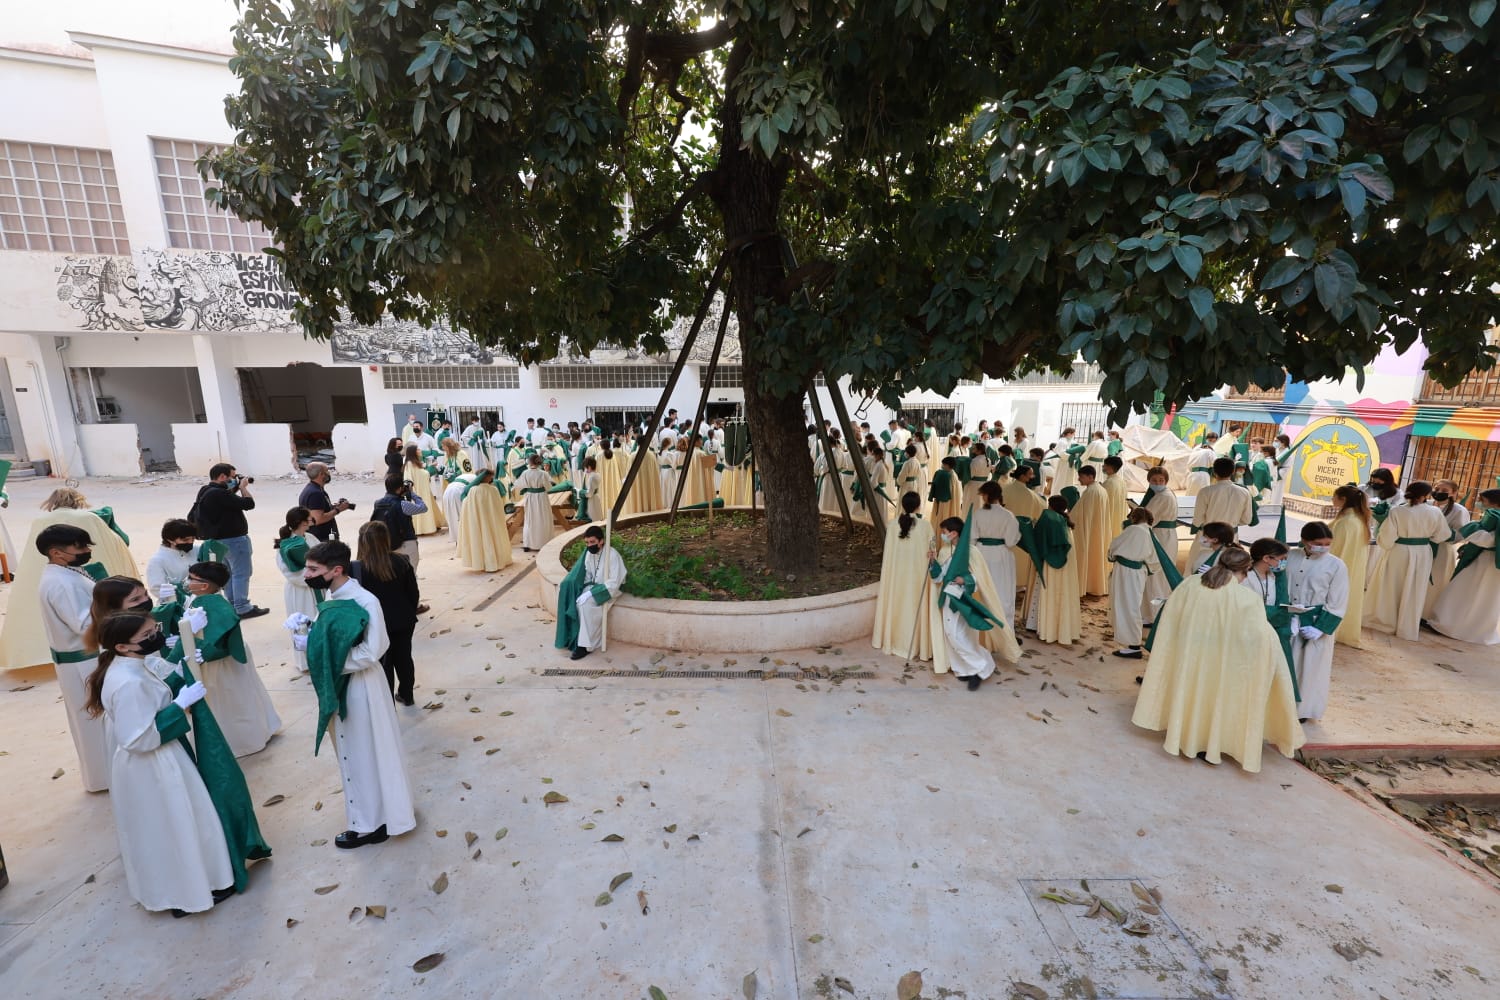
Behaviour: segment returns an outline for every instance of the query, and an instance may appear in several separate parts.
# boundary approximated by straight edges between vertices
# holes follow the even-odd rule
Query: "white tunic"
[[[584,586],[576,601],[580,624],[577,645],[591,650],[599,647],[603,640],[604,607],[595,600],[591,589],[593,584],[602,584],[609,590],[612,600],[618,597],[627,573],[623,558],[610,546],[597,554],[584,551]]]
[[[80,652],[86,649],[83,636],[90,623],[94,581],[80,569],[49,564],[42,567],[38,588],[41,626],[49,647],[59,652]],[[85,709],[88,698],[86,687],[87,679],[97,666],[97,656],[79,662],[54,665],[64,703],[85,789],[92,792],[104,791],[109,788],[112,745],[104,717],[90,718]]]
[[[1452,576],[1456,563],[1456,553],[1459,542],[1450,540],[1441,543],[1434,557],[1434,563],[1431,575],[1431,583],[1424,607],[1424,618],[1430,618],[1432,610]],[[1456,537],[1459,530],[1470,522],[1471,518],[1468,509],[1453,501],[1450,509],[1444,510],[1442,506],[1433,504],[1443,514],[1450,529]]]
[[[1454,577],[1434,604],[1430,625],[1443,634],[1466,642],[1490,645],[1500,644],[1500,569],[1495,566],[1494,549],[1497,541],[1494,532],[1482,530],[1472,532],[1463,542],[1483,549],[1478,559]]]
[[[1149,528],[1142,524],[1132,524],[1125,528],[1110,544],[1108,554],[1112,566],[1109,590],[1114,638],[1122,646],[1134,648],[1142,645],[1143,615],[1148,578],[1161,576],[1161,568]],[[1142,568],[1133,568],[1119,563],[1119,558],[1145,564]]]
[[[315,620],[317,613],[317,598],[304,579],[302,571],[288,566],[278,549],[276,556],[276,564],[284,579],[283,590],[284,603],[288,617],[299,613]],[[294,664],[299,671],[306,673],[308,669],[305,652],[297,649],[293,646],[292,653]]]
[[[1178,560],[1179,541],[1178,536],[1178,501],[1174,492],[1165,486],[1155,492],[1148,492],[1143,502],[1145,509],[1153,515],[1154,521],[1151,532],[1167,557],[1175,566]],[[1171,589],[1163,573],[1148,576],[1143,597],[1142,615],[1144,621],[1154,621],[1163,601],[1169,596]]]
[[[1350,587],[1347,566],[1332,553],[1309,559],[1298,546],[1289,553],[1286,571],[1290,601],[1293,605],[1311,608],[1319,607],[1342,618],[1347,612]],[[1313,640],[1304,640],[1298,631],[1301,625],[1315,625],[1315,615],[1293,617],[1291,644],[1299,694],[1298,718],[1321,719],[1327,707],[1335,642],[1334,634],[1324,634]]]
[[[209,793],[185,748],[176,740],[162,744],[155,715],[173,702],[169,687],[146,668],[142,659],[119,657],[113,661],[102,686],[101,700],[116,741],[111,758],[111,802],[127,885],[133,898],[149,911],[176,909],[197,913],[213,907],[212,891],[232,886],[234,878],[224,832]]]
[[[1433,562],[1432,547],[1425,542],[1440,543],[1449,538],[1451,531],[1441,511],[1427,503],[1415,506],[1393,506],[1377,534],[1377,543],[1384,554],[1374,572],[1367,589],[1364,614],[1364,626],[1395,635],[1409,641],[1417,641]],[[1416,540],[1420,544],[1398,543],[1400,538]]]
[[[949,604],[944,602],[942,609],[943,637],[946,645],[949,668],[954,675],[960,677],[978,676],[983,680],[993,675],[995,666],[993,655],[981,645],[978,632]],[[955,581],[943,586],[942,593],[961,598],[965,589]],[[939,563],[938,581],[947,573],[952,557],[952,548]]]
[[[443,492],[442,499],[444,514],[448,524],[450,539],[456,547],[459,543],[462,506],[462,502],[467,483],[460,477],[447,486]]]
[[[1220,480],[1202,488],[1196,493],[1193,522],[1197,527],[1214,522],[1224,522],[1236,528],[1250,524],[1253,514],[1252,500],[1249,490],[1228,480]]]
[[[1199,469],[1210,471],[1189,471],[1186,482],[1186,492],[1189,497],[1196,497],[1201,490],[1210,485],[1212,475],[1211,470],[1213,463],[1219,456],[1212,447],[1203,444],[1191,454],[1188,464],[1190,470]]]
[[[191,551],[184,553],[171,546],[164,545],[157,548],[148,562],[145,575],[146,589],[153,600],[160,600],[159,591],[164,584],[176,587],[184,583],[190,566],[199,561],[198,552],[200,543],[195,543]]]
[[[551,540],[554,526],[551,505],[546,491],[552,484],[546,471],[538,466],[528,469],[516,478],[515,484],[519,501],[524,509],[522,544],[525,549],[539,550]],[[527,489],[540,489],[535,493],[521,493]]]
[[[979,506],[979,488],[990,478],[992,467],[986,456],[980,455],[970,458],[970,482],[963,484],[962,500],[964,512]]]
[[[1015,611],[1017,587],[1017,569],[1012,547],[1018,545],[1020,540],[1019,524],[1014,514],[999,504],[986,507],[981,504],[973,509],[972,536],[974,546],[981,552],[1003,606],[994,611],[1006,621],[1008,628],[1015,620]],[[989,544],[990,539],[998,539],[1003,544]]]
[[[384,826],[391,837],[409,831],[416,826],[410,786],[404,765],[399,728],[392,698],[379,662],[390,645],[379,601],[352,578],[330,594],[330,600],[353,600],[370,616],[363,639],[352,648],[342,671],[349,677],[346,701],[347,717],[340,719],[336,713],[329,724],[339,759],[349,829],[364,835]]]
[[[1060,494],[1065,487],[1078,485],[1077,469],[1073,467],[1067,451],[1076,444],[1075,438],[1065,437],[1056,444],[1056,458],[1050,460],[1052,482],[1049,488],[1051,494]]]
[[[273,735],[280,730],[282,724],[269,695],[259,676],[247,644],[244,663],[228,655],[200,663],[193,669],[207,690],[205,700],[213,712],[226,740],[236,757],[243,757],[263,750]],[[189,596],[185,608],[195,606],[196,598]]]

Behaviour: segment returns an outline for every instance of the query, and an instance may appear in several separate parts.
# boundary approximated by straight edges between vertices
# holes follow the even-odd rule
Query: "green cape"
[[[347,717],[347,691],[349,679],[343,670],[352,649],[362,639],[369,622],[369,615],[356,601],[345,599],[332,599],[320,605],[318,616],[309,635],[306,655],[310,677],[317,695],[319,717],[316,731],[314,752],[316,757],[323,737],[335,712],[341,718]]]

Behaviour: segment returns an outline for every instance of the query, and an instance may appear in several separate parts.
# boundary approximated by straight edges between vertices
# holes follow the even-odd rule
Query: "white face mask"
[[[1317,559],[1327,555],[1332,547],[1328,545],[1305,545],[1304,550],[1307,557],[1311,559]]]

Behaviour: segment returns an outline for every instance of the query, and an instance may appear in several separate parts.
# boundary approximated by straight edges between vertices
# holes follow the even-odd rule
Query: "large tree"
[[[669,323],[692,311],[721,261],[744,352],[746,408],[768,499],[772,564],[795,571],[816,560],[816,509],[801,401],[820,371],[893,403],[912,388],[950,391],[959,379],[1068,365],[1079,354],[1107,371],[1103,398],[1123,409],[1205,395],[1221,385],[1333,376],[1370,362],[1385,343],[1426,342],[1433,372],[1449,381],[1495,360],[1482,331],[1498,315],[1493,245],[1500,205],[1500,63],[1492,0],[1307,4],[1269,0],[863,0],[244,0],[232,67],[243,87],[226,105],[238,140],[206,163],[221,203],[272,231],[309,332],[326,337],[342,309],[366,323],[387,315],[446,321],[528,363],[606,343],[661,350]]]

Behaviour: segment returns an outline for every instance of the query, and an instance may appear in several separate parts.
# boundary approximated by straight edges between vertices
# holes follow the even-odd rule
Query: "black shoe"
[[[1135,682],[1138,686],[1143,684],[1143,675],[1137,675],[1135,678]]]
[[[1111,654],[1115,657],[1129,659],[1138,659],[1142,658],[1142,651],[1139,647],[1135,648],[1116,650]]]
[[[237,893],[233,885],[222,889],[214,890],[211,893],[215,906],[230,898]]]
[[[1310,719],[1308,718],[1299,718],[1299,724],[1305,724],[1309,723]]]
[[[238,614],[239,620],[246,620],[263,616],[269,614],[269,609],[263,607],[253,606],[251,608]]]
[[[1207,757],[1206,752],[1198,752],[1195,756],[1197,759],[1212,766],[1218,766],[1218,762],[1209,760]]]
[[[386,841],[388,837],[386,826],[382,825],[376,830],[367,834],[360,834],[352,830],[345,831],[335,838],[335,846],[340,849],[353,849],[370,844],[377,844]]]
[[[573,651],[570,657],[573,660],[579,660],[589,655],[589,651],[586,647],[578,646]]]
[[[188,912],[174,907],[170,912],[175,919],[179,919],[189,916]]]
[[[981,684],[982,678],[978,675],[972,675],[967,678],[967,684],[968,690],[973,691],[978,690]]]
[[[414,705],[414,696],[410,693],[403,693],[395,695],[395,699],[398,703],[409,707]]]
[[[426,604],[420,604],[416,609],[415,613],[420,615],[430,612],[430,606]]]

